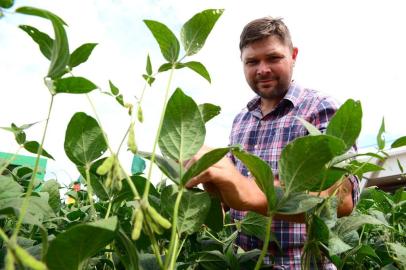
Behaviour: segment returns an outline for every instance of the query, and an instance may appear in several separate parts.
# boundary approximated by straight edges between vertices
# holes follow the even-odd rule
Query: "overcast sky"
[[[209,37],[203,50],[191,59],[202,62],[211,73],[212,85],[190,70],[180,70],[175,73],[172,89],[180,87],[199,103],[208,102],[222,106],[222,113],[208,124],[206,144],[216,147],[227,146],[232,119],[253,95],[244,78],[238,50],[239,35],[243,26],[252,19],[269,15],[283,18],[290,29],[294,44],[299,50],[294,77],[301,85],[330,94],[343,103],[348,98],[361,100],[364,113],[362,134],[359,141],[360,146],[373,144],[383,116],[386,122],[387,137],[392,138],[406,135],[406,126],[403,122],[405,48],[404,27],[406,23],[402,1],[292,1],[257,0],[245,1],[207,0],[203,1],[155,0],[85,0],[40,0],[22,1],[16,0],[15,7],[28,5],[50,10],[64,19],[69,26],[67,30],[71,51],[84,43],[99,43],[88,61],[73,72],[78,76],[83,76],[91,80],[103,89],[108,91],[108,80],[112,80],[120,89],[126,100],[133,103],[143,87],[142,74],[145,68],[146,54],[150,54],[155,71],[164,61],[152,36],[142,20],[151,19],[166,23],[178,36],[181,25],[196,13],[208,8],[225,8],[225,12]],[[0,126],[8,126],[13,122],[19,125],[45,120],[51,95],[42,82],[50,63],[39,51],[37,46],[24,32],[16,27],[20,24],[29,24],[54,36],[49,22],[40,18],[6,13],[4,18],[0,19],[0,65],[1,87]],[[60,94],[56,96],[44,148],[56,158],[56,162],[48,161],[49,177],[57,177],[62,182],[68,183],[77,178],[77,172],[64,153],[63,144],[67,123],[75,112],[82,111],[94,115],[85,96]],[[140,149],[150,151],[161,109],[167,74],[159,75],[152,89],[147,89],[144,105],[145,123],[136,127],[136,136]],[[110,97],[95,91],[90,96],[95,105],[113,148],[117,148],[129,122],[128,114]],[[0,151],[13,153],[18,149],[11,134],[0,131]],[[28,139],[40,141],[44,121],[27,130]],[[131,155],[123,152],[122,159],[129,169],[131,161]]]

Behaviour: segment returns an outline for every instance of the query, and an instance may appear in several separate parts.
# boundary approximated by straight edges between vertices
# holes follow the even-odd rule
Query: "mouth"
[[[276,81],[276,79],[262,79],[257,81],[259,82],[257,83],[263,84],[267,84],[272,83]]]
[[[270,83],[276,81],[276,78],[274,77],[265,77],[261,78],[258,78],[257,82],[260,83]]]

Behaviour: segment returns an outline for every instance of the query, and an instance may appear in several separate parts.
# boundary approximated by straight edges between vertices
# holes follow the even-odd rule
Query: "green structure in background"
[[[133,157],[131,169],[132,174],[142,173],[145,170],[146,166],[145,161],[138,155],[134,155]]]
[[[11,171],[15,168],[21,166],[27,167],[33,169],[34,169],[35,165],[36,157],[21,155],[15,155],[8,153],[0,152],[0,160],[7,160],[5,161],[11,160],[11,161],[7,168]],[[46,171],[47,159],[43,158],[39,158],[39,166],[37,174],[37,179],[44,180],[45,172]]]

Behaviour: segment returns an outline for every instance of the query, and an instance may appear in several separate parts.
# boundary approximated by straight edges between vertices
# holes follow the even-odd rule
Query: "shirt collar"
[[[292,81],[286,94],[279,104],[278,103],[277,107],[282,105],[280,104],[284,104],[287,101],[291,103],[295,108],[299,102],[299,98],[300,98],[302,92],[302,88],[294,81]],[[252,110],[259,109],[260,111],[260,98],[261,97],[257,96],[251,100],[247,103],[247,107],[249,111],[254,111]]]

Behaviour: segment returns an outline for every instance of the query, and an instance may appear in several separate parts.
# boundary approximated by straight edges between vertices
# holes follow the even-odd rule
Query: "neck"
[[[267,115],[269,113],[274,110],[274,108],[278,105],[281,100],[282,99],[267,99],[261,98],[261,102],[260,106],[263,116]]]

